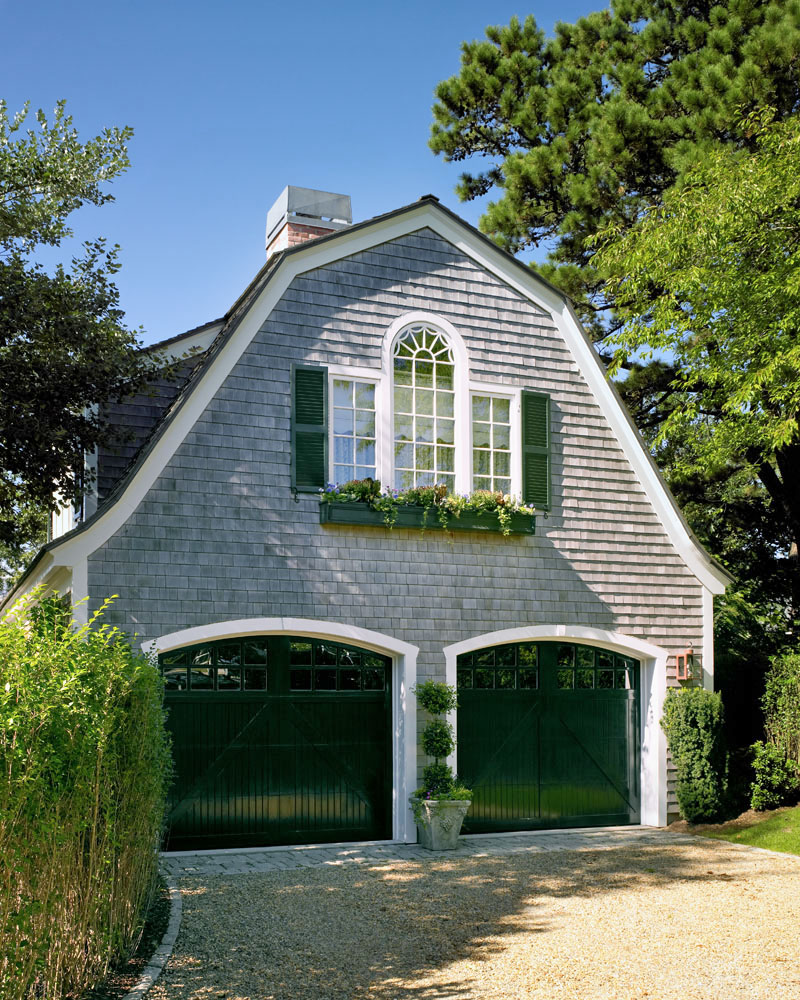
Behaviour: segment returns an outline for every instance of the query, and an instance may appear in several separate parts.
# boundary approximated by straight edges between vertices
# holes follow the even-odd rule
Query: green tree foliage
[[[488,29],[485,39],[463,44],[460,73],[438,86],[430,147],[449,161],[475,164],[481,170],[463,174],[457,191],[464,201],[487,194],[494,196],[480,224],[483,231],[512,253],[535,245],[548,248],[547,262],[533,267],[568,293],[606,361],[612,358],[606,338],[626,322],[616,305],[617,289],[606,284],[606,265],[597,258],[596,234],[609,229],[622,235],[716,149],[753,151],[759,138],[747,115],[771,106],[780,122],[800,109],[800,2],[796,0],[732,0],[723,4],[677,0],[618,0],[572,24],[557,24],[554,38],[546,39],[532,18]],[[741,581],[726,598],[719,620],[718,647],[740,658],[757,657],[763,675],[768,654],[783,647],[798,573],[786,559],[793,533],[785,501],[791,485],[774,462],[757,462],[758,455],[727,468],[704,468],[695,451],[692,430],[671,425],[669,438],[657,438],[661,427],[684,397],[680,372],[670,352],[650,362],[629,354],[627,378],[618,385],[697,535]],[[779,416],[772,427],[780,438]]]
[[[682,817],[691,823],[715,820],[721,815],[725,801],[728,763],[724,737],[724,719],[721,695],[699,688],[678,689],[670,689],[665,700],[661,725],[666,735],[671,756],[677,772],[677,798]]]
[[[598,339],[608,328],[608,309],[614,300],[606,291],[603,270],[595,265],[591,236],[611,224],[626,228],[721,142],[733,147],[749,145],[747,132],[735,124],[744,113],[769,105],[782,117],[795,111],[800,100],[800,2],[796,0],[732,0],[726,4],[679,0],[613,0],[610,6],[570,24],[558,23],[554,38],[546,39],[532,17],[487,29],[486,39],[462,44],[460,73],[437,86],[430,148],[450,161],[486,160],[485,170],[463,174],[457,192],[464,201],[492,192],[500,195],[481,219],[481,229],[511,252],[542,244],[550,247],[548,263],[536,268],[574,298],[584,321]]]
[[[118,268],[117,247],[109,248],[102,238],[88,243],[69,266],[59,265],[50,273],[35,260],[36,249],[45,246],[57,247],[72,234],[67,222],[71,213],[84,204],[102,205],[113,199],[103,188],[129,166],[126,145],[133,133],[129,128],[109,129],[83,143],[60,102],[50,122],[41,110],[35,115],[35,126],[25,129],[29,109],[9,117],[5,103],[0,101],[0,544],[5,545],[4,557],[22,552],[41,531],[42,512],[82,494],[84,455],[109,435],[102,415],[90,407],[123,398],[141,387],[161,361],[139,353],[137,337],[125,327],[112,277]]]
[[[788,759],[778,747],[768,742],[758,741],[751,746],[753,757],[752,765],[754,776],[750,791],[750,804],[752,809],[759,811],[776,808],[784,804],[790,804],[796,801],[800,787],[800,769],[794,761]]]
[[[735,152],[717,147],[630,230],[612,227],[601,237],[599,254],[623,324],[610,339],[618,347],[614,365],[622,365],[630,352],[667,351],[674,359],[672,407],[659,428],[657,443],[681,442],[670,459],[674,476],[716,485],[721,499],[742,500],[750,493],[752,521],[752,545],[762,545],[761,566],[774,566],[773,579],[762,581],[775,592],[784,590],[789,618],[783,624],[789,631],[800,607],[797,549],[800,544],[800,177],[800,117],[770,124],[764,114],[751,117],[742,127],[751,137],[753,148]]]
[[[764,725],[765,741],[759,741],[752,745],[754,778],[751,790],[751,806],[758,810],[773,808],[787,802],[796,801],[800,790],[800,654],[791,653],[772,658],[766,677],[762,706],[764,713]]]
[[[0,994],[5,1000],[82,995],[133,942],[153,885],[170,763],[162,703],[163,684],[154,664],[133,652],[118,631],[94,620],[81,628],[70,627],[71,609],[31,593],[0,621]]]
[[[794,653],[773,658],[766,680],[764,695],[762,701],[765,719],[765,733],[768,740],[783,753],[785,757],[800,766],[800,654]]]

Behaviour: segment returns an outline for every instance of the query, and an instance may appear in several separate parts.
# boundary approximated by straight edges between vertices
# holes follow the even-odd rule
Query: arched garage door
[[[379,654],[340,643],[300,637],[269,635],[220,640],[160,654],[159,660],[165,679],[168,728],[172,736],[175,773],[169,804],[166,846],[170,850],[391,838],[391,659]]]
[[[501,645],[460,655],[457,662],[458,708],[458,774],[475,792],[464,827],[466,833],[525,829],[639,823],[640,814],[639,767],[639,662],[609,651],[570,643],[532,642]]]

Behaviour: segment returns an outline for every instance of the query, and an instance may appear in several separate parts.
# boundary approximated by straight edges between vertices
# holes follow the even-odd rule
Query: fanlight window
[[[452,492],[455,487],[454,359],[452,349],[443,334],[433,327],[422,324],[406,328],[397,338],[393,354],[394,448],[395,488],[402,489],[443,483]]]

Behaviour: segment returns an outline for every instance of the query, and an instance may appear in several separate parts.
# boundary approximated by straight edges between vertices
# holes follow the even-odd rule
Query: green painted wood
[[[388,528],[383,512],[374,510],[365,503],[356,502],[320,503],[320,524],[347,524]],[[433,512],[422,507],[410,505],[398,508],[396,521],[392,527],[432,530],[443,530],[443,526]],[[494,514],[465,512],[459,517],[449,518],[445,530],[460,531],[502,532],[502,527]],[[535,518],[519,513],[513,513],[510,520],[510,533],[515,534],[535,534]]]
[[[166,849],[176,850],[391,838],[391,660],[344,644],[280,636],[217,641],[160,657],[171,689],[167,689],[168,728],[172,737],[175,775],[169,803]],[[264,644],[267,663],[247,668],[244,642]],[[198,676],[205,683],[205,670],[213,673],[211,688],[192,687]],[[266,672],[266,689],[255,686],[255,674]],[[244,689],[244,673],[249,670],[252,689]],[[225,689],[237,677],[240,689]],[[184,688],[176,687],[186,672]],[[333,674],[334,689],[328,689]]]
[[[551,503],[550,474],[550,396],[523,389],[521,396],[522,418],[522,428],[523,502],[548,511]]]
[[[295,365],[293,369],[292,420],[292,486],[300,491],[315,491],[325,487],[327,480],[328,451],[327,404],[327,367]]]
[[[463,829],[473,833],[545,828],[639,823],[640,811],[639,774],[639,664],[603,651],[564,643],[541,643],[494,647],[458,659],[458,775],[474,792],[473,802]],[[564,662],[572,649],[573,664]],[[613,687],[599,687],[611,680]]]

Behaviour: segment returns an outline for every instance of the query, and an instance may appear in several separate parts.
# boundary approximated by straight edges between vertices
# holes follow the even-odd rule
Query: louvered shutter
[[[523,502],[544,510],[550,509],[550,399],[548,395],[522,390],[522,454]]]
[[[295,365],[293,369],[292,448],[292,484],[298,491],[315,491],[326,486],[327,480],[328,424],[327,387],[328,377],[327,368],[320,366],[305,366]]]

